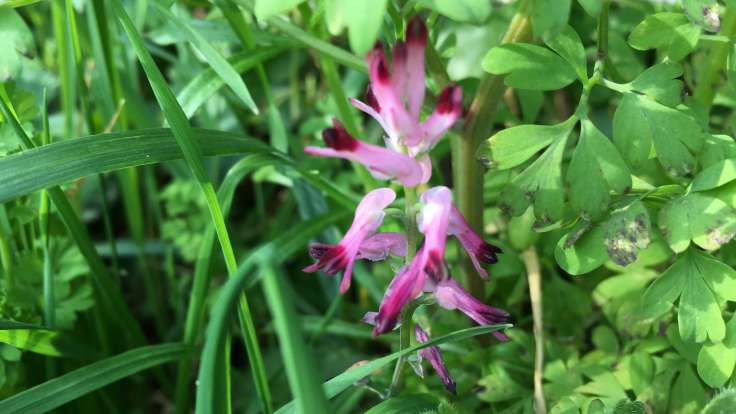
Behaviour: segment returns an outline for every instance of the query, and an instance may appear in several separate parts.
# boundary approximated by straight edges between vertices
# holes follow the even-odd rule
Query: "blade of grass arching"
[[[98,173],[180,159],[184,157],[170,129],[150,129],[117,133],[102,134],[58,142],[42,147],[0,158],[0,203],[46,188]],[[323,192],[335,202],[348,209],[354,209],[360,197],[340,188],[317,173],[299,164],[284,154],[273,150],[262,142],[231,133],[200,129],[195,129],[194,133],[202,148],[205,156],[241,154],[246,153],[267,153],[278,160],[279,165],[290,168]],[[48,165],[56,165],[52,170]]]
[[[263,274],[263,289],[273,317],[288,380],[298,411],[304,413],[329,413],[327,400],[321,388],[317,369],[310,351],[307,347],[298,324],[298,317],[292,299],[287,295],[281,279],[272,266],[272,258],[264,255],[261,259],[259,268]]]
[[[449,334],[434,338],[427,342],[418,344],[408,348],[374,360],[360,366],[348,370],[324,383],[323,386],[324,391],[328,398],[332,398],[347,389],[360,380],[371,375],[371,373],[392,362],[402,356],[408,355],[428,347],[440,345],[444,343],[465,340],[480,335],[497,331],[511,327],[513,325],[507,324],[501,325],[489,325],[472,327],[456,331]],[[282,414],[295,413],[299,412],[295,400],[276,410],[276,414]]]
[[[69,45],[69,41],[64,9],[64,0],[51,0],[51,7],[54,35],[56,43],[59,71],[59,75],[61,98],[61,108],[64,118],[64,134],[69,137],[74,135],[74,117],[75,111],[74,82],[75,84],[73,62]]]
[[[112,0],[110,4],[122,25],[147,76],[150,84],[179,145],[187,163],[201,187],[208,205],[229,273],[233,274],[238,267],[215,190],[206,173],[200,148],[187,118],[147,49],[140,34],[133,24],[119,0]],[[240,299],[239,318],[251,369],[259,396],[265,411],[271,412],[272,401],[259,344],[257,340],[255,327],[245,294],[241,294]]]
[[[217,371],[217,357],[225,348],[225,342],[228,336],[227,331],[228,323],[235,307],[239,295],[245,288],[246,282],[261,260],[275,258],[272,253],[276,247],[270,243],[252,254],[240,265],[237,271],[223,288],[220,293],[213,309],[208,328],[204,347],[201,354],[201,359],[198,377],[199,385],[197,389],[196,414],[209,414],[214,412],[215,400],[223,397],[217,391],[215,380],[219,375]],[[304,413],[318,413],[327,412],[326,405],[319,405],[319,396],[314,401],[310,399],[302,400],[314,405],[315,410],[305,410]]]
[[[207,297],[211,279],[211,268],[212,258],[215,253],[215,228],[211,225],[207,228],[200,246],[194,272],[193,281],[186,318],[183,343],[191,345],[195,345],[201,333],[203,323],[205,316],[205,301]],[[218,198],[223,208],[224,217],[228,216],[236,187],[250,172],[264,165],[273,165],[274,161],[272,157],[266,154],[249,155],[232,166],[225,177],[218,191]],[[185,360],[178,363],[175,400],[175,408],[177,413],[184,413],[189,412],[190,398],[190,377],[193,366],[192,361]]]
[[[295,40],[309,49],[330,57],[341,64],[367,74],[367,68],[362,59],[347,51],[322,40],[305,31],[281,17],[276,16],[265,20],[269,26],[271,26]],[[252,0],[235,0],[235,2],[252,12],[253,8],[253,4]]]
[[[255,67],[267,101],[268,108],[269,132],[271,139],[271,145],[278,150],[288,153],[289,143],[286,129],[280,112],[273,98],[269,81],[262,63],[258,62]],[[231,0],[215,0],[215,4],[220,8],[223,14],[243,46],[247,49],[253,52],[257,50],[251,31],[240,10]]]
[[[192,116],[197,110],[206,100],[217,92],[224,84],[222,80],[212,68],[208,68],[203,71],[192,79],[178,94],[177,99],[184,110],[187,116]],[[233,68],[239,73],[243,73],[249,70],[255,66],[276,56],[288,48],[282,46],[265,46],[251,52],[242,52],[232,56],[229,61]]]
[[[155,366],[186,358],[191,358],[193,354],[193,348],[180,344],[173,343],[141,347],[88,365],[21,392],[0,402],[0,412],[10,414],[45,413],[114,382]]]
[[[207,62],[218,75],[223,80],[251,111],[258,115],[259,111],[245,83],[234,68],[230,64],[205,38],[183,19],[180,18],[156,1],[153,2],[154,9],[163,15],[167,21],[172,22],[185,36],[192,45],[206,58]]]
[[[123,334],[131,344],[140,344],[146,341],[140,326],[131,313],[124,300],[119,288],[114,282],[92,242],[89,234],[64,193],[59,187],[55,186],[48,189],[49,196],[60,215],[71,236],[90,267],[90,276],[94,285],[96,294],[106,312],[106,316],[114,320]],[[26,151],[34,147],[33,143],[19,124],[14,110],[6,92],[4,84],[0,83],[0,111],[17,136],[22,146]],[[51,161],[40,167],[49,170],[49,166],[59,165]],[[28,166],[22,165],[15,168],[22,173]]]
[[[249,279],[245,279],[247,274],[254,269],[259,259],[265,255],[269,255],[271,251],[278,250],[279,254],[272,257],[275,266],[288,260],[298,251],[302,250],[307,241],[316,235],[324,228],[346,218],[348,214],[344,213],[336,214],[332,212],[320,217],[316,217],[311,221],[299,223],[290,230],[249,252],[245,261],[239,266],[237,275],[233,279],[242,278],[246,289],[253,287],[260,279],[259,273]],[[224,348],[225,344],[223,337],[228,315],[224,309],[231,309],[223,303],[226,290],[224,287],[213,310],[205,339],[205,345],[201,354],[200,368],[198,373],[197,402],[197,414],[213,412],[214,398],[218,397],[216,385],[213,379],[217,373],[215,364],[218,353]],[[218,307],[222,306],[223,310],[217,311]],[[231,279],[228,283],[233,283]]]

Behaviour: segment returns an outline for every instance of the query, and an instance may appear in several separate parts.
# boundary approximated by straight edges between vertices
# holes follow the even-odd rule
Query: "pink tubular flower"
[[[422,359],[427,359],[437,373],[447,390],[454,395],[456,395],[456,384],[451,377],[443,361],[440,350],[437,346],[431,346],[418,351],[419,360],[418,361],[419,367],[421,368]],[[420,343],[425,343],[429,341],[429,335],[417,324],[415,327],[415,334],[416,340]],[[423,372],[419,371],[419,375],[423,377]]]
[[[424,52],[427,40],[427,30],[421,19],[415,17],[408,24],[405,42],[398,41],[392,50],[392,67],[390,68],[382,46],[379,42],[366,56],[370,82],[366,95],[366,103],[351,98],[351,103],[357,108],[374,118],[381,126],[386,134],[387,145],[397,151],[407,150],[411,156],[419,156],[429,150],[457,120],[462,114],[462,91],[458,86],[450,85],[440,93],[435,111],[425,120],[421,121],[421,108],[424,100],[425,86]]]
[[[488,325],[505,323],[508,317],[508,313],[500,309],[489,306],[481,302],[472,296],[466,291],[452,278],[447,278],[436,285],[434,291],[434,295],[439,305],[446,309],[451,310],[458,309],[480,325]],[[494,332],[493,334],[498,339],[503,341],[508,339],[502,332]]]
[[[403,267],[390,283],[379,306],[379,310],[377,314],[370,316],[366,315],[374,326],[373,335],[376,336],[390,331],[396,326],[403,307],[417,297],[422,293],[426,277],[423,268],[425,255],[420,251],[410,265]]]
[[[333,128],[324,129],[322,136],[328,148],[314,147],[305,147],[304,151],[309,154],[318,156],[342,158],[358,162],[366,166],[376,178],[382,179],[395,178],[405,186],[413,187],[421,183],[426,174],[420,163],[408,155],[382,147],[360,141],[350,135],[337,119],[333,119]]]
[[[458,209],[453,205],[450,212],[448,232],[450,234],[456,236],[468,254],[476,270],[482,278],[487,279],[488,275],[487,271],[481,266],[481,262],[491,264],[498,262],[497,254],[503,253],[501,249],[484,241],[468,224]]]
[[[306,272],[314,272],[322,268],[325,273],[332,275],[344,270],[344,275],[339,289],[343,294],[350,286],[353,264],[360,254],[360,249],[366,239],[373,235],[383,221],[385,213],[382,211],[395,200],[396,194],[390,188],[379,188],[368,193],[361,201],[357,207],[352,225],[341,241],[337,245],[315,244],[310,245],[310,254],[319,261],[303,269]],[[395,237],[389,237],[386,245],[380,246],[380,241],[369,242],[369,249],[378,250],[383,248],[386,252],[401,248],[394,246],[397,242]],[[363,255],[371,255],[365,251]]]
[[[418,227],[421,232],[425,234],[425,240],[422,249],[422,253],[426,255],[424,270],[432,277],[433,281],[438,281],[444,277],[444,259],[447,234],[448,230],[450,213],[452,208],[452,194],[448,187],[441,186],[430,188],[421,195],[421,202],[424,204],[420,212],[418,222]]]

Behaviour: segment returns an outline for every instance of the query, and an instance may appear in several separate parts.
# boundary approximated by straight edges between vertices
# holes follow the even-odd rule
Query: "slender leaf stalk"
[[[547,412],[542,381],[544,368],[544,340],[543,317],[542,288],[542,281],[539,260],[535,247],[533,245],[522,253],[522,257],[526,270],[529,288],[533,319],[533,330],[535,345],[535,354],[534,375],[533,379],[534,385],[534,404],[535,414],[546,414]]]

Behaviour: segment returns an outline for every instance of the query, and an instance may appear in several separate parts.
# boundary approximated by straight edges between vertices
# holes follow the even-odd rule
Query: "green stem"
[[[417,301],[413,301],[405,306],[401,313],[400,338],[400,351],[409,348],[411,345],[411,334],[413,330],[413,314],[417,307]],[[400,390],[403,385],[403,376],[408,356],[403,354],[397,361],[394,370],[391,384],[386,396],[387,399],[394,395]]]
[[[464,126],[463,137],[453,149],[457,149],[458,155],[453,157],[458,183],[456,187],[458,191],[459,208],[472,228],[482,234],[483,226],[483,178],[484,168],[475,155],[478,147],[481,142],[489,137],[492,131],[496,110],[506,88],[503,82],[503,76],[494,75],[485,77],[481,83],[469,109],[469,114]],[[509,43],[523,41],[531,38],[532,33],[529,14],[531,4],[530,0],[523,0],[501,43]],[[471,293],[477,296],[483,296],[484,286],[482,280],[475,276],[475,271],[471,261],[467,258],[465,266],[466,283]]]
[[[416,211],[415,207],[417,200],[417,190],[413,187],[404,187],[405,205],[405,231],[407,238],[407,252],[405,264],[409,265],[417,252],[418,240],[418,229],[416,219]],[[404,307],[401,314],[400,337],[399,350],[407,349],[410,345],[411,333],[413,329],[413,314],[417,306],[417,302],[413,301]],[[399,391],[402,385],[402,379],[407,358],[406,356],[402,356],[397,361],[395,366],[391,384],[387,394],[387,398]]]
[[[726,65],[727,57],[733,46],[732,44],[719,42],[709,44],[704,58],[701,60],[702,64],[698,66],[698,81],[693,94],[694,98],[699,102],[707,109],[711,108],[715,95],[715,84],[721,79],[721,73],[724,69]],[[722,20],[720,36],[730,37],[736,34],[736,6],[729,5]]]
[[[418,231],[416,219],[416,211],[415,206],[417,202],[417,192],[416,188],[404,187],[405,203],[405,228],[407,239],[407,247],[406,264],[408,265],[416,254],[418,242]]]

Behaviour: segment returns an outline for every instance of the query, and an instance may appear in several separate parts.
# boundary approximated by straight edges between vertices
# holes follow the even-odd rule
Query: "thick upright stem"
[[[489,137],[492,131],[496,110],[506,88],[502,76],[495,75],[485,77],[482,81],[469,109],[469,114],[465,122],[463,135],[457,147],[456,165],[458,182],[456,186],[458,191],[459,207],[471,227],[478,232],[482,234],[483,226],[483,178],[484,168],[475,155],[478,147],[481,142]],[[502,41],[504,43],[509,43],[527,40],[532,34],[529,14],[531,2],[527,0],[523,0]],[[465,264],[466,282],[471,292],[477,296],[482,296],[484,288],[481,279],[474,275],[475,271],[471,261],[467,260]]]

